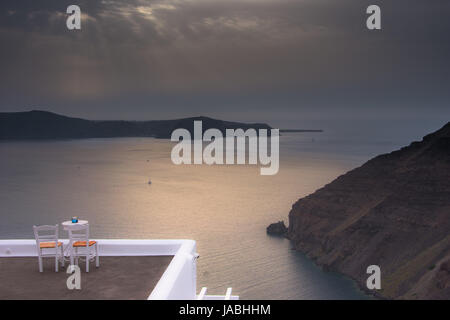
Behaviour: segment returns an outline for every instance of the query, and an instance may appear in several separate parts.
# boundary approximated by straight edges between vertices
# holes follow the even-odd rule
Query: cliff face
[[[423,138],[422,142],[414,142],[409,146],[388,154],[378,156],[359,167],[339,177],[329,184],[295,203],[289,214],[289,229],[288,234],[295,248],[306,253],[320,265],[347,275],[355,279],[362,288],[366,288],[366,268],[371,264],[379,265],[381,269],[381,290],[377,290],[379,295],[388,298],[427,299],[450,299],[450,122],[440,130]]]

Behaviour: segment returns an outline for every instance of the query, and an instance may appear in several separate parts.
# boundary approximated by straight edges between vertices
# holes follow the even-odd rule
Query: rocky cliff
[[[381,290],[377,290],[377,294],[385,298],[404,299],[450,299],[450,122],[441,129],[406,147],[388,154],[377,156],[360,167],[348,172],[314,193],[297,201],[293,206],[289,214],[289,226],[288,235],[296,249],[306,253],[318,263],[326,268],[340,272],[356,280],[362,288],[366,288],[366,268],[370,265],[379,265],[381,269]]]

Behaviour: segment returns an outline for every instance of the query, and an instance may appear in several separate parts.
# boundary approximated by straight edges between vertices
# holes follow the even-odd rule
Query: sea
[[[33,141],[0,141],[0,239],[33,238],[32,225],[61,223],[75,216],[89,221],[92,238],[145,239],[195,239],[199,253],[197,286],[208,286],[208,294],[224,294],[228,286],[242,299],[369,299],[356,286],[353,281],[336,273],[324,271],[303,254],[294,250],[287,239],[266,235],[266,227],[271,223],[283,220],[288,224],[288,214],[294,202],[320,188],[334,179],[379,154],[395,150],[422,136],[425,130],[411,130],[401,135],[389,134],[382,129],[371,134],[343,135],[333,131],[298,133],[283,133],[280,139],[280,168],[277,175],[262,176],[259,165],[174,165],[170,156],[174,143],[169,140],[149,138],[129,138]]]

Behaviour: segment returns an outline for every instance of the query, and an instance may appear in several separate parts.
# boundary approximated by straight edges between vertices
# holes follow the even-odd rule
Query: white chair
[[[64,259],[63,246],[62,242],[58,241],[58,225],[45,225],[41,226],[33,226],[34,235],[36,240],[38,256],[39,267],[39,271],[43,273],[43,263],[42,258],[47,257],[55,257],[55,272],[58,272],[58,261],[61,261],[62,266],[64,266]]]
[[[84,257],[86,260],[86,272],[89,272],[89,264],[90,260],[95,258],[96,263],[96,267],[99,267],[99,260],[98,247],[97,242],[93,240],[89,240],[89,225],[88,224],[84,225],[80,225],[73,227],[69,230],[70,246],[70,262],[72,266],[75,261],[78,266],[78,261],[79,257]],[[92,247],[94,250],[92,251]]]

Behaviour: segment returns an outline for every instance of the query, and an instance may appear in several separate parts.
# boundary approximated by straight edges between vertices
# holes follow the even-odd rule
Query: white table
[[[78,220],[78,222],[73,224],[71,220],[67,220],[69,221],[65,221],[62,223],[63,229],[67,231],[72,230],[76,228],[76,226],[83,225],[89,224],[87,220]]]

